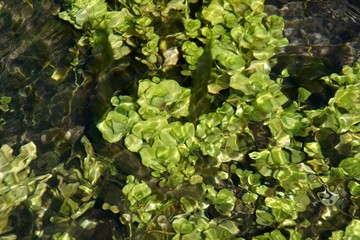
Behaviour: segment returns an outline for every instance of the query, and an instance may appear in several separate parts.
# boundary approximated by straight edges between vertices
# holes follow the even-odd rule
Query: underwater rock
[[[283,1],[285,0],[267,0],[265,3],[265,12],[283,17],[285,24],[285,36],[289,41],[290,45],[279,50],[279,55],[299,55],[324,58],[335,66],[338,72],[341,70],[341,66],[346,65],[351,65],[359,59],[360,55],[360,5],[358,1],[346,0],[309,0],[305,1],[293,0]]]

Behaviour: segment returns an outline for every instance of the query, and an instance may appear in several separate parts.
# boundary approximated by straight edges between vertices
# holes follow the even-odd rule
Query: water
[[[117,163],[124,169],[126,174],[131,173],[145,177],[150,173],[142,168],[137,157],[125,150],[119,145],[110,145],[103,141],[95,128],[97,122],[107,110],[109,106],[109,98],[116,92],[128,91],[138,76],[144,73],[146,69],[136,69],[136,63],[126,64],[117,64],[117,68],[100,66],[95,63],[103,56],[91,56],[89,50],[75,45],[82,33],[57,17],[61,2],[55,1],[38,0],[25,2],[20,0],[8,0],[0,2],[0,96],[12,97],[8,112],[0,112],[0,144],[7,144],[15,149],[30,141],[34,141],[38,148],[38,158],[33,166],[36,174],[43,174],[48,172],[59,163],[77,155],[80,137],[87,134],[99,155],[110,156],[114,153],[122,162]],[[267,0],[266,12],[283,16],[286,24],[285,34],[291,45],[278,51],[278,63],[273,70],[275,75],[286,66],[292,75],[284,89],[291,100],[292,91],[301,86],[309,89],[315,93],[312,108],[320,108],[327,104],[328,99],[333,96],[333,92],[320,84],[315,88],[313,82],[325,75],[339,71],[343,65],[353,63],[359,59],[360,43],[360,3],[354,0],[342,1],[329,0],[317,1],[299,1]],[[109,234],[117,228],[117,223],[113,215],[109,215],[97,210],[91,213],[93,218],[99,220]],[[33,227],[29,221],[21,221],[20,215],[17,231],[19,238],[24,238],[31,232]],[[24,215],[29,214],[26,209],[20,208],[17,214]],[[75,56],[81,64],[76,68],[72,66]],[[103,228],[98,226],[96,231],[100,232]],[[21,228],[27,224],[28,228]],[[101,210],[101,205],[96,207]]]

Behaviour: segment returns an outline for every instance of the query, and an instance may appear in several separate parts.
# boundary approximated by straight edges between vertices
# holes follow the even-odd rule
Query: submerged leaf
[[[219,0],[212,0],[208,7],[205,7],[202,12],[203,15],[206,20],[212,23],[212,25],[214,25],[219,24],[224,22],[224,15],[223,17],[224,11],[223,6],[217,1]]]
[[[157,116],[170,116],[178,118],[187,116],[189,113],[190,94],[190,90],[186,88],[181,87],[175,80],[169,80],[165,79],[157,83],[152,82],[147,79],[140,82],[139,87],[138,94],[139,98],[137,101],[140,107],[138,111],[144,119],[151,118]]]
[[[194,224],[186,219],[182,218],[177,218],[179,219],[175,219],[172,223],[172,225],[175,231],[181,234],[188,234],[192,232],[195,228]]]

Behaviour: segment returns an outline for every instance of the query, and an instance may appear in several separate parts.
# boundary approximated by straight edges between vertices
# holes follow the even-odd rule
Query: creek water
[[[12,97],[7,111],[0,111],[0,144],[7,144],[16,149],[30,141],[34,141],[38,148],[39,159],[33,166],[36,173],[46,173],[59,163],[74,155],[81,136],[86,135],[93,140],[94,146],[100,153],[107,154],[118,152],[132,158],[136,158],[119,146],[113,145],[109,146],[103,141],[95,140],[101,138],[95,128],[96,122],[109,105],[108,101],[114,89],[119,89],[123,85],[126,89],[144,70],[126,66],[115,69],[90,69],[88,63],[93,61],[89,49],[75,48],[76,44],[81,35],[80,31],[56,16],[61,9],[61,1],[33,0],[35,1],[6,0],[0,2],[0,97],[5,96]],[[278,63],[271,74],[277,75],[286,66],[289,70],[291,75],[284,90],[290,98],[293,90],[299,86],[314,89],[313,81],[325,75],[340,71],[343,65],[352,64],[360,59],[360,3],[355,0],[312,0],[302,1],[266,0],[265,12],[282,16],[285,21],[285,34],[291,45],[278,51]],[[312,108],[323,107],[334,92],[320,84],[315,91]],[[132,164],[122,162],[129,171],[138,171],[138,175],[149,174],[132,160]],[[72,64],[76,56],[83,71],[79,72]],[[116,83],[113,79],[120,76],[126,83]],[[105,79],[100,87],[98,78]]]

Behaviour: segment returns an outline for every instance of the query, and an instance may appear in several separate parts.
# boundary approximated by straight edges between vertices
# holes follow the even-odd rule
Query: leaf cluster
[[[286,71],[275,80],[269,77],[270,64],[269,60],[275,53],[275,48],[287,44],[282,37],[283,22],[280,18],[272,16],[263,21],[262,1],[220,1],[214,0],[204,4],[201,10],[196,13],[197,19],[184,18],[186,40],[174,38],[182,45],[180,54],[188,64],[180,73],[186,76],[193,76],[193,82],[206,77],[207,93],[201,88],[192,87],[191,95],[217,93],[228,88],[230,94],[215,110],[203,113],[196,121],[186,122],[186,109],[196,103],[187,100],[181,115],[173,115],[174,109],[183,98],[181,94],[173,99],[168,94],[180,92],[171,87],[175,81],[158,78],[140,81],[137,99],[129,105],[135,120],[126,120],[119,129],[122,133],[118,136],[109,123],[106,132],[102,128],[106,121],[113,121],[112,115],[116,112],[130,116],[130,112],[117,108],[106,116],[105,120],[98,125],[106,140],[107,133],[114,133],[114,142],[125,137],[125,145],[130,151],[138,152],[144,165],[152,170],[152,175],[158,179],[160,187],[175,191],[192,186],[198,186],[197,195],[180,198],[167,194],[147,191],[150,195],[136,201],[135,219],[143,228],[150,219],[152,224],[147,226],[147,233],[158,232],[170,236],[175,231],[175,239],[179,236],[186,238],[210,238],[223,234],[226,240],[241,235],[242,229],[277,229],[263,236],[268,238],[290,236],[298,240],[303,236],[316,236],[310,226],[320,228],[326,223],[334,221],[325,214],[347,214],[339,199],[350,192],[355,194],[358,184],[356,179],[357,145],[355,140],[357,132],[358,66],[344,68],[343,75],[332,75],[322,80],[335,90],[335,95],[324,109],[308,109],[306,102],[313,92],[303,88],[298,88],[298,98],[291,103],[281,89],[282,80],[288,76]],[[139,211],[139,206],[161,206],[158,201],[163,201],[174,207],[180,204],[185,213],[178,210],[170,211],[161,207],[145,211],[147,218],[141,217],[144,213]],[[314,205],[322,205],[319,218],[313,218],[310,213]],[[230,224],[224,233],[217,232],[225,216],[228,220],[225,225]],[[356,197],[349,201],[352,209],[358,209]],[[329,138],[340,134],[339,141],[329,142]],[[254,221],[247,223],[238,219],[251,217]],[[214,174],[211,178],[201,167],[205,167]],[[213,211],[217,212],[211,220],[207,216]],[[155,222],[160,216],[166,223]],[[324,152],[330,147],[335,150],[331,153]],[[132,198],[131,192],[127,191],[129,202]],[[206,62],[211,57],[210,69]],[[150,188],[141,181],[140,186]],[[205,220],[207,229],[201,225]],[[127,99],[128,95],[117,97]],[[128,217],[128,224],[134,223]],[[210,54],[205,51],[209,46]],[[157,86],[150,92],[151,86]],[[190,89],[183,88],[182,93]],[[261,127],[254,130],[254,125]],[[133,229],[134,235],[139,230]],[[213,158],[212,162],[205,161]]]

